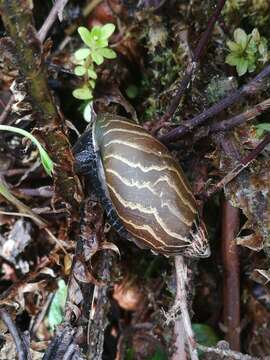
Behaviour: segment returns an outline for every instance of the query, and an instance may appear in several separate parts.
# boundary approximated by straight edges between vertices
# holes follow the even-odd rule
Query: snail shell
[[[173,158],[167,148],[139,125],[123,117],[109,114],[99,114],[92,128],[92,150],[88,143],[87,150],[82,146],[83,151],[94,152],[98,178],[104,195],[106,212],[113,213],[114,222],[117,228],[122,226],[127,233],[139,246],[149,248],[153,251],[167,255],[175,255],[180,254],[193,257],[205,257],[210,255],[209,247],[206,237],[205,227],[199,216],[196,201],[180,166]],[[78,149],[75,157],[80,158]]]

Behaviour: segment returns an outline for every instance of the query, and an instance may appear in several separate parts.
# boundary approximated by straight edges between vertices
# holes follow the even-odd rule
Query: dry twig
[[[197,344],[197,348],[202,351],[208,353],[214,353],[220,355],[221,358],[228,357],[229,359],[240,360],[269,360],[269,357],[262,358],[252,357],[252,356],[228,349],[224,349],[216,347],[209,347],[199,344]]]
[[[15,343],[18,357],[18,360],[26,360],[30,359],[30,355],[27,348],[26,347],[24,342],[16,327],[7,311],[3,310],[5,309],[0,309],[0,317],[7,327]]]
[[[31,117],[35,118],[37,127],[36,132],[44,142],[55,164],[55,171],[54,176],[56,193],[60,198],[64,200],[71,212],[76,216],[79,203],[83,196],[79,180],[74,172],[73,165],[73,158],[68,140],[65,133],[63,120],[56,106],[53,98],[48,86],[47,77],[47,70],[42,57],[42,51],[40,43],[36,36],[36,31],[33,25],[33,18],[29,2],[13,0],[0,0],[0,9],[2,20],[10,38],[5,38],[1,40],[1,46],[4,51],[10,54],[10,58],[15,68],[18,69],[20,74],[16,81],[18,89],[22,98],[27,94],[27,110],[29,115],[29,104],[31,104]]]
[[[208,198],[214,194],[219,191],[237,176],[237,175],[251,164],[261,152],[270,142],[270,133],[268,133],[262,141],[247,155],[243,158],[242,159],[238,165],[223,178],[215,185],[213,186],[208,190],[204,193],[200,195],[201,198],[206,200]]]
[[[235,242],[235,238],[239,230],[239,209],[232,206],[229,201],[224,199],[222,209],[222,226],[221,233],[223,269],[224,276],[223,277],[223,310],[224,324],[227,330],[226,333],[225,338],[228,342],[233,350],[239,351],[241,347],[240,342],[240,268],[238,252],[238,247]]]
[[[61,22],[63,18],[63,17],[62,13],[68,1],[69,0],[56,0],[48,16],[44,22],[38,33],[38,37],[41,43],[43,43],[50,29],[58,17]]]
[[[192,328],[188,309],[187,300],[187,294],[186,290],[187,282],[187,267],[183,256],[179,255],[174,258],[175,263],[176,281],[176,285],[177,289],[176,293],[175,302],[171,312],[177,313],[180,309],[181,315],[176,321],[175,328],[178,332],[181,325],[183,329],[182,333],[184,336],[186,343],[188,344],[189,352],[191,360],[198,360],[198,357],[194,335]],[[176,352],[180,354],[183,353],[183,339],[177,336],[176,348]]]
[[[244,97],[250,94],[255,94],[258,90],[262,88],[263,81],[270,75],[270,65],[268,65],[254,78],[250,82],[234,92],[227,97],[222,100],[200,114],[186,121],[181,125],[164,135],[159,138],[164,144],[169,143],[177,140],[193,130],[194,128],[203,124],[207,120],[235,103],[239,101]]]
[[[236,127],[241,125],[246,122],[250,121],[259,116],[270,108],[270,97],[242,113],[225,120],[202,127],[198,129],[194,136],[194,142],[196,142],[202,138],[214,133],[221,132],[229,131]]]
[[[189,86],[193,75],[199,64],[206,49],[216,22],[225,4],[226,0],[219,0],[216,7],[215,11],[209,20],[206,30],[202,35],[194,52],[193,60],[188,66],[185,73],[183,78],[180,83],[176,94],[172,100],[165,114],[157,122],[153,128],[152,131],[153,134],[161,128],[173,115],[177,109],[182,97]]]
[[[43,43],[50,29],[53,25],[58,15],[59,19],[61,19],[63,10],[68,1],[69,0],[57,0],[54,4],[48,16],[44,22],[37,35],[38,38],[41,43]],[[15,100],[13,96],[11,96],[5,108],[1,114],[0,117],[0,124],[2,124],[5,120],[9,113]],[[59,11],[60,13],[61,16],[59,16]]]
[[[8,116],[14,102],[14,98],[15,97],[11,96],[8,102],[5,107],[0,116],[0,124],[3,124],[5,121],[7,117]]]

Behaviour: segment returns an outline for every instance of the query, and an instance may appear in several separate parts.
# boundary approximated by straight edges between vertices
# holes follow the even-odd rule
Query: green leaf
[[[67,295],[67,287],[64,281],[65,280],[60,279],[58,282],[58,288],[55,294],[51,303],[48,315],[48,322],[49,326],[52,330],[63,321],[64,311],[65,304]]]
[[[241,52],[242,49],[240,45],[235,42],[229,40],[228,42],[227,40],[227,45],[229,49],[233,52]]]
[[[92,89],[94,89],[96,84],[96,82],[95,81],[90,79],[89,81],[88,81]]]
[[[108,46],[108,40],[104,39],[98,39],[96,42],[96,48],[104,48]]]
[[[110,59],[115,59],[117,56],[116,52],[111,49],[107,48],[101,48],[103,49],[99,49],[98,52],[101,55],[105,58]]]
[[[264,130],[262,129],[258,129],[260,128],[256,129],[256,135],[258,138],[262,137],[263,133],[264,135]]]
[[[249,63],[247,62],[249,61],[243,58],[241,58],[240,60],[239,58],[239,62],[236,65],[236,69],[239,76],[242,76],[243,75],[247,72]]]
[[[132,99],[136,98],[138,94],[138,90],[137,86],[133,85],[129,85],[127,89],[126,88],[126,93],[129,98]]]
[[[89,30],[85,27],[79,27],[78,30],[78,32],[83,42],[87,45],[91,47],[92,41],[92,35]]]
[[[257,127],[255,128],[260,129],[266,131],[270,132],[268,131],[270,131],[270,123],[261,123],[255,126]]]
[[[195,334],[195,338],[197,342],[203,345],[208,347],[215,346],[219,339],[214,330],[208,325],[204,324],[198,324],[192,324],[192,327]],[[201,354],[200,350],[199,352],[199,356]]]
[[[260,36],[259,32],[257,28],[254,28],[251,34],[252,37],[255,42],[259,43],[260,41]]]
[[[256,66],[255,62],[248,62],[248,72],[250,73],[255,71],[256,70]]]
[[[239,28],[234,31],[234,38],[235,42],[241,46],[243,50],[245,49],[248,41],[248,37],[246,33],[243,29]]]
[[[8,131],[22,135],[29,139],[37,146],[39,153],[42,165],[43,165],[44,169],[49,176],[52,176],[53,168],[53,162],[46,151],[38,140],[32,134],[27,131],[23,129],[12,126],[6,125],[1,125],[0,123],[0,132],[1,130],[6,131]]]
[[[74,97],[80,100],[89,100],[93,98],[92,91],[87,87],[83,87],[81,88],[75,89],[72,93]]]
[[[101,38],[106,39],[107,39],[112,35],[115,30],[115,25],[111,23],[108,23],[101,27]]]
[[[92,102],[89,102],[85,107],[83,111],[83,116],[86,122],[90,122],[92,118]]]
[[[246,53],[255,56],[255,55],[257,51],[257,43],[251,38],[245,50]]]
[[[259,45],[258,46],[258,50],[261,57],[259,60],[264,63],[268,61],[269,59],[268,47],[267,43],[267,39],[263,37],[262,37]]]
[[[74,70],[75,75],[79,76],[83,76],[86,72],[86,70],[84,66],[76,66]]]
[[[91,37],[92,37],[94,41],[96,41],[101,38],[102,38],[102,33],[101,26],[94,26],[91,30]]]
[[[53,162],[49,156],[48,154],[42,146],[39,150],[40,157],[42,165],[44,169],[49,176],[52,176],[53,168]]]
[[[194,331],[197,342],[205,346],[215,346],[219,339],[214,330],[209,325],[197,323],[198,324],[194,323],[196,324],[192,324],[193,331]]]
[[[237,54],[231,53],[232,54],[228,54],[226,57],[225,62],[230,65],[232,66],[236,66],[241,59]]]
[[[133,349],[132,348],[128,348],[126,351],[124,360],[133,360],[134,358],[134,353],[135,353]]]
[[[101,65],[104,61],[104,59],[102,55],[98,53],[100,52],[96,51],[93,51],[91,54],[91,56],[93,60],[97,65]]]
[[[162,348],[158,347],[156,350],[155,354],[151,357],[146,359],[149,360],[168,360],[168,357],[164,350]]]
[[[86,59],[90,54],[90,49],[88,48],[83,48],[78,50],[77,50],[74,55],[77,61],[78,59],[78,61]]]
[[[102,33],[101,29],[103,29],[99,26],[94,26],[91,31],[91,34],[88,45],[92,50],[99,48],[107,47],[108,45],[108,41],[107,39],[102,37]]]
[[[96,80],[97,79],[97,75],[93,68],[89,68],[88,71],[88,76],[93,79]]]
[[[258,138],[262,137],[262,135],[263,135],[265,131],[270,132],[270,123],[261,123],[255,126],[256,130],[256,134]]]

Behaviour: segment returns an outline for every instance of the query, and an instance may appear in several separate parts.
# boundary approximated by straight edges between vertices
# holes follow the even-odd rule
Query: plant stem
[[[50,29],[54,23],[57,18],[57,16],[61,22],[62,20],[62,15],[64,8],[68,1],[69,0],[56,0],[48,16],[44,22],[38,33],[38,37],[41,43],[42,42],[43,43]]]
[[[216,22],[225,4],[226,0],[219,0],[217,4],[216,8],[213,14],[209,20],[206,30],[202,35],[194,52],[193,61],[188,66],[185,73],[183,78],[180,83],[176,94],[173,98],[167,110],[164,115],[160,118],[152,129],[152,133],[155,134],[163,125],[165,123],[171,118],[177,109],[182,97],[189,86],[190,82],[195,71],[198,67],[200,61],[206,49]]]
[[[203,127],[203,131],[199,131],[195,135],[194,142],[196,142],[202,138],[207,136],[210,134],[219,132],[224,131],[228,131],[248,121],[250,121],[259,116],[264,112],[270,108],[270,97],[262,102],[257,104],[253,107],[249,109],[242,113],[225,120],[215,123],[205,127]]]
[[[19,360],[25,360],[30,359],[30,355],[28,350],[24,342],[22,337],[19,333],[8,312],[3,309],[0,309],[0,317],[7,327],[15,343],[18,359]]]
[[[56,197],[62,200],[74,217],[78,217],[78,208],[83,195],[78,176],[74,172],[73,164],[74,160],[66,133],[65,123],[55,103],[48,86],[47,73],[47,69],[44,60],[41,46],[36,30],[33,25],[33,17],[29,1],[19,0],[0,0],[0,9],[2,21],[10,38],[2,38],[0,44],[3,55],[8,52],[12,64],[19,72],[16,81],[27,95],[28,113],[29,115],[29,103],[31,106],[31,116],[35,121],[35,135],[42,139],[55,165],[54,178]],[[21,94],[24,100],[25,95]]]
[[[205,200],[207,199],[214,194],[219,191],[227,184],[231,181],[243,170],[249,166],[251,162],[255,160],[256,158],[260,153],[270,142],[270,131],[261,142],[247,155],[240,160],[240,164],[239,164],[233,169],[222,179],[215,185],[208,190],[199,197],[203,198]]]
[[[37,146],[39,150],[42,149],[45,151],[41,144],[39,142],[32,134],[25,130],[17,127],[6,125],[0,125],[0,132],[1,130],[6,131],[8,131],[19,134],[23,136],[28,138],[29,139]]]
[[[53,162],[46,151],[45,150],[40,143],[32,134],[25,130],[17,127],[6,125],[0,125],[0,132],[1,130],[6,131],[8,131],[19,134],[31,140],[37,147],[40,154],[41,160],[42,163],[47,174],[51,176],[53,169]]]
[[[166,144],[177,140],[193,130],[196,127],[203,124],[207,120],[240,100],[245,96],[251,94],[255,94],[262,86],[263,80],[270,75],[270,65],[268,65],[254,78],[250,82],[234,92],[211,107],[200,114],[191,119],[186,121],[181,125],[174,129],[170,131],[166,134],[160,137],[159,140]]]
[[[235,240],[237,234],[239,230],[239,209],[232,206],[229,201],[223,199],[222,208],[222,222],[221,237],[222,249],[223,275],[224,273],[223,282],[223,310],[224,324],[227,330],[225,337],[226,341],[228,341],[232,350],[240,351],[241,346],[240,343],[240,268],[238,252],[238,247]]]
[[[263,358],[253,357],[252,356],[228,349],[217,348],[213,347],[209,347],[199,344],[197,344],[198,349],[206,353],[214,353],[221,356],[220,357],[221,359],[228,358],[228,360],[230,359],[239,360],[263,360]]]
[[[0,194],[11,203],[18,208],[20,212],[27,215],[32,218],[35,223],[41,228],[45,228],[47,225],[45,221],[36,214],[27,206],[18,199],[11,193],[6,185],[5,186],[4,180],[1,179],[1,176],[0,179]]]
[[[175,264],[176,282],[177,291],[176,294],[174,307],[176,310],[178,307],[181,311],[181,316],[180,321],[184,329],[185,338],[188,345],[191,360],[198,360],[198,357],[195,340],[188,309],[187,302],[187,294],[186,290],[187,282],[187,267],[185,263],[184,257],[180,255],[174,257]],[[183,348],[181,343],[178,347],[176,343],[176,347]],[[177,329],[177,325],[175,328]]]

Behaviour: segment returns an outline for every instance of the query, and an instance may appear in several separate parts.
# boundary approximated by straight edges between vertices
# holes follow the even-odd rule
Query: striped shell
[[[199,257],[209,256],[209,247],[205,235],[205,228],[199,217],[195,199],[181,168],[164,146],[140,126],[122,117],[108,114],[99,114],[94,124],[92,132],[94,148],[95,153],[100,157],[100,166],[98,166],[99,179],[103,182],[104,189],[113,207],[125,228],[139,246],[150,248],[154,251],[168,255],[182,254],[186,256]]]

